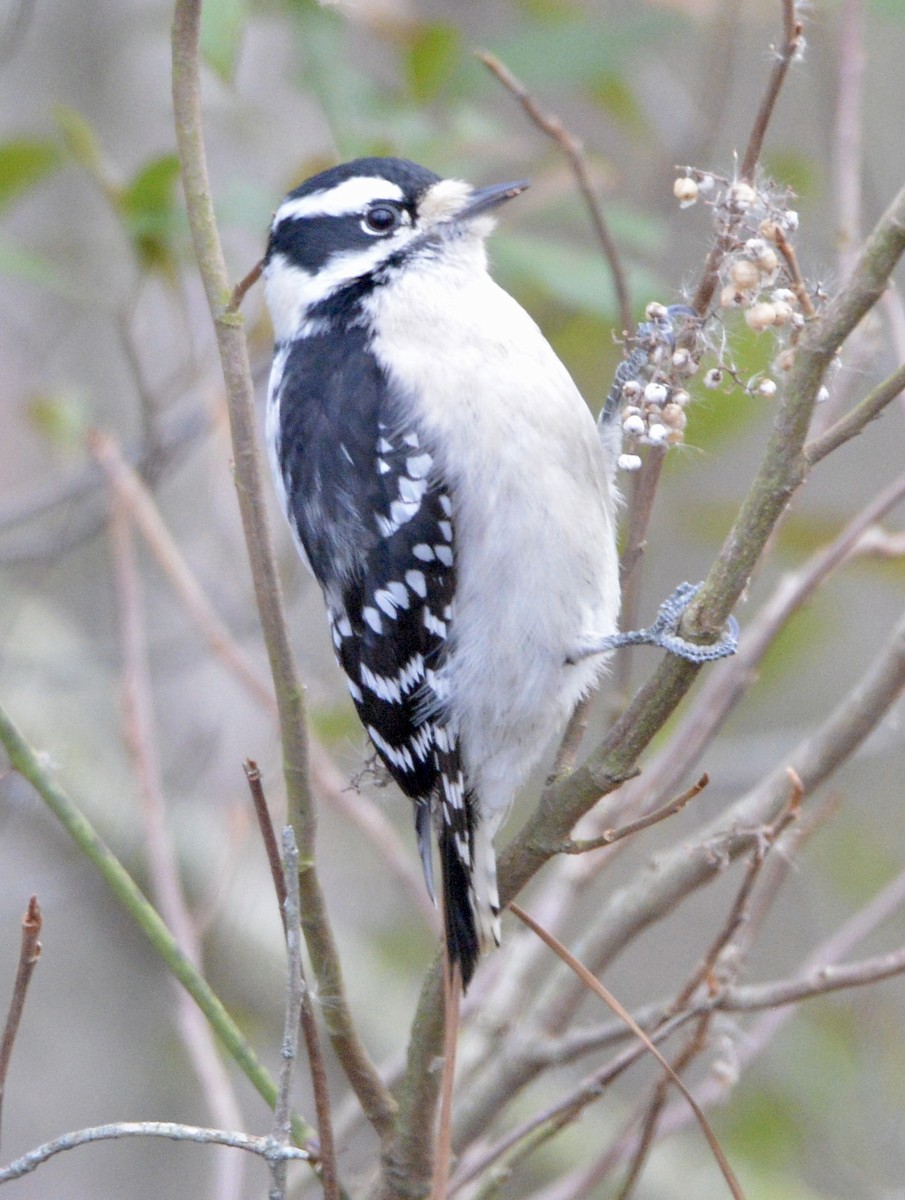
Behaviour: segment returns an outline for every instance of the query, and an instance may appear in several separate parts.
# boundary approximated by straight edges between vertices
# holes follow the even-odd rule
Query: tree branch
[[[373,1126],[383,1140],[391,1135],[396,1107],[358,1035],[348,1005],[340,962],[316,868],[315,849],[316,820],[309,782],[309,755],[303,691],[290,646],[274,550],[263,497],[261,461],[256,438],[253,390],[241,317],[234,307],[212,204],[202,132],[199,61],[200,0],[176,0],[172,34],[174,116],[188,216],[197,260],[215,329],[225,383],[234,454],[236,486],[258,607],[277,695],[290,816],[299,848],[302,927],[320,993],[326,999],[323,1017],[337,1055]]]
[[[177,1141],[222,1145],[246,1151],[267,1159],[307,1161],[309,1157],[306,1151],[290,1146],[275,1146],[270,1137],[252,1136],[244,1133],[192,1126],[168,1122],[150,1122],[128,1123],[124,1122],[93,1127],[66,1134],[34,1149],[0,1170],[0,1185],[20,1178],[33,1171],[56,1154],[99,1141],[116,1140],[128,1137],[157,1137]]]
[[[81,852],[97,869],[119,902],[145,935],[170,972],[186,989],[201,1009],[233,1059],[268,1105],[273,1108],[277,1092],[275,1081],[260,1062],[239,1028],[209,985],[182,950],[156,911],[141,892],[132,878],[68,795],[55,781],[42,764],[41,758],[28,744],[0,705],[0,739],[5,747],[12,768],[31,784],[73,839]],[[293,1127],[295,1139],[301,1143],[315,1136],[317,1131],[297,1116]]]
[[[37,896],[32,895],[22,922],[20,951],[13,991],[0,1045],[0,1129],[2,1129],[2,1110],[6,1081],[13,1048],[24,1007],[30,981],[42,950],[39,939],[42,925],[42,916]]]

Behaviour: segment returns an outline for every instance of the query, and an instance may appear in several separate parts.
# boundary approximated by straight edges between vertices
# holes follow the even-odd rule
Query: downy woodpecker
[[[265,432],[276,486],[300,551],[323,588],[335,650],[360,718],[380,758],[414,806],[416,831],[427,885],[433,895],[432,829],[439,844],[447,944],[467,986],[481,950],[500,940],[494,838],[519,786],[580,698],[592,688],[604,664],[620,607],[612,477],[619,448],[618,419],[596,424],[571,378],[532,319],[488,274],[485,244],[497,207],[526,189],[524,181],[478,189],[397,158],[368,158],[341,165],[309,179],[285,198],[273,218],[263,272],[275,339]]]

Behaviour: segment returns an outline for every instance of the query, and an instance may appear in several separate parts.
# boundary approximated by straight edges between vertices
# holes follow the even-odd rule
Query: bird
[[[378,757],[413,805],[415,829],[427,888],[434,898],[433,847],[436,840],[448,958],[467,989],[482,953],[501,942],[494,841],[518,790],[577,704],[598,683],[617,624],[620,595],[616,539],[618,419],[596,422],[572,378],[533,319],[489,274],[486,244],[499,208],[528,188],[524,180],[479,188],[397,157],[371,157],[344,163],[309,178],[285,197],[273,215],[263,266],[264,289],[275,335],[264,434],[277,492],[299,551],[322,588],[335,652],[357,712]]]

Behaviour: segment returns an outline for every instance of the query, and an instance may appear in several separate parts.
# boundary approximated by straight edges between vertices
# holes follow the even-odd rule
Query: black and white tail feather
[[[275,213],[263,270],[276,341],[268,398],[267,439],[276,484],[300,550],[323,589],[337,656],[361,720],[382,761],[411,801],[426,882],[433,896],[432,840],[438,843],[449,954],[468,986],[481,951],[500,942],[494,839],[518,787],[575,704],[598,678],[616,623],[619,595],[613,514],[614,438],[599,433],[575,385],[533,321],[488,275],[484,247],[493,209],[525,188],[522,182],[477,190],[400,159],[363,159],[323,172],[289,194]]]

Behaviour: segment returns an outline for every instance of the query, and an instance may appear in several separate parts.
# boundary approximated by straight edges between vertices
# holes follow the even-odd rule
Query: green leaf
[[[98,139],[85,117],[77,111],[66,106],[58,105],[53,110],[54,117],[61,131],[66,148],[75,161],[97,178],[102,179],[106,178],[103,156]]]
[[[85,435],[88,425],[88,411],[84,394],[77,390],[63,389],[58,391],[38,393],[30,398],[27,405],[28,418],[36,431],[57,448],[69,451],[83,448]]]
[[[180,167],[177,155],[169,154],[155,159],[143,167],[123,190],[118,201],[118,207],[141,264],[149,269],[157,269],[169,273],[175,266],[174,235],[182,227],[176,200]]]
[[[246,0],[205,0],[202,10],[201,23],[201,51],[205,62],[225,83],[231,83],[234,78],[248,15]]]
[[[645,134],[649,131],[648,123],[632,89],[621,72],[606,71],[592,84],[591,93],[608,116],[629,132],[639,136]]]
[[[433,23],[420,26],[415,32],[408,48],[406,67],[411,88],[415,99],[423,104],[435,99],[444,85],[454,72],[461,55],[461,37],[457,29],[443,23]]]
[[[0,144],[0,211],[8,207],[25,192],[57,169],[62,161],[59,147],[55,142],[37,139],[19,138]]]

